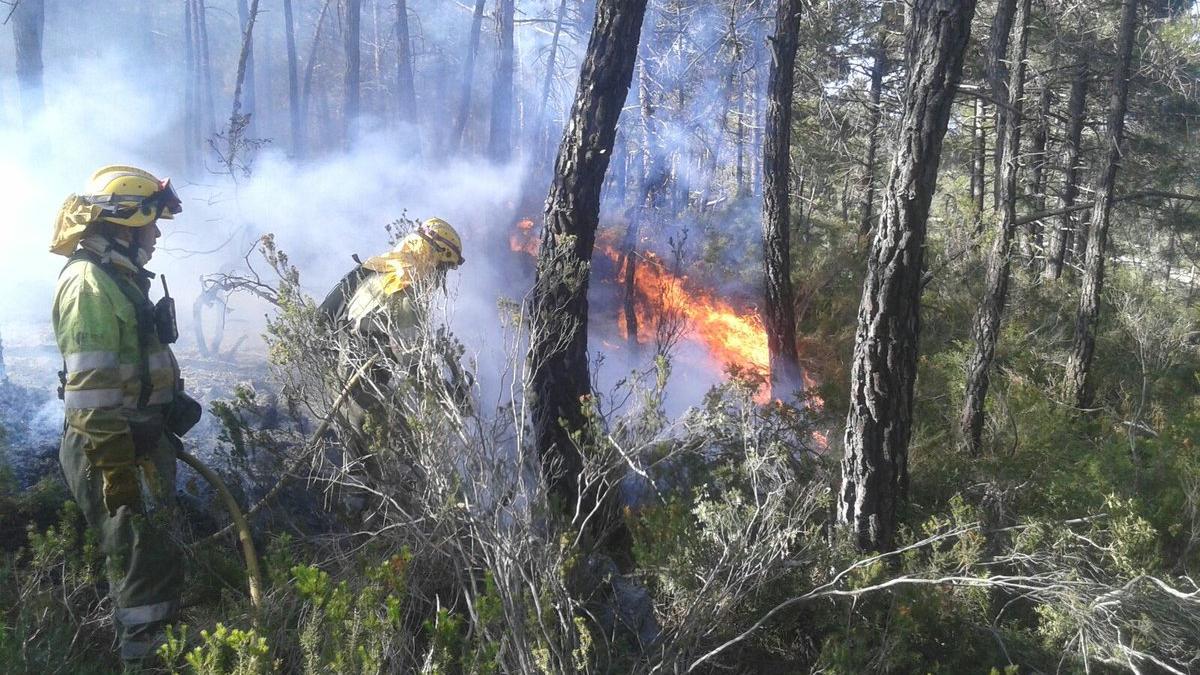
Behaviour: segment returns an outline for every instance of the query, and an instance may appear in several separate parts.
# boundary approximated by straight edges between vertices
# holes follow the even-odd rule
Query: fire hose
[[[259,561],[248,523],[237,502],[222,479],[197,458],[180,448],[177,452],[177,457],[195,470],[210,483],[217,492],[229,513],[237,531],[247,569],[251,604],[256,612],[261,608],[262,573]]]
[[[217,539],[236,528],[248,574],[249,592],[251,603],[256,612],[260,610],[263,580],[261,568],[247,518],[252,516],[277,495],[290,477],[299,469],[300,464],[312,448],[327,431],[334,417],[360,379],[379,357],[377,353],[366,361],[350,378],[322,422],[310,436],[293,463],[281,476],[273,488],[248,511],[244,513],[222,479],[197,458],[181,449],[177,450],[177,457],[196,471],[213,486],[231,517],[231,523],[215,533],[195,543],[193,547]]]

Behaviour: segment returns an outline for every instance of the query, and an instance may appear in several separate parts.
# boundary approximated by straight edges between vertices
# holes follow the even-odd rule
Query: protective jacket
[[[414,306],[413,287],[391,294],[385,292],[386,275],[359,266],[350,272],[331,290],[319,308],[329,326],[338,351],[337,378],[330,384],[337,390],[357,369],[357,365],[367,354],[385,353],[390,364],[378,363],[352,390],[339,415],[346,433],[345,439],[350,461],[363,463],[368,474],[378,478],[371,449],[373,438],[365,427],[386,428],[405,425],[395,416],[398,408],[389,399],[396,394],[391,385],[392,369],[398,364],[408,364],[405,354],[410,347],[406,339],[420,326],[420,319]]]
[[[155,426],[161,431],[163,413],[182,388],[177,361],[168,346],[162,344],[153,330],[153,307],[147,297],[149,281],[118,255],[109,253],[106,257],[85,249],[68,263],[59,278],[53,310],[53,326],[64,362],[63,395],[68,430],[84,437],[87,456],[99,467],[133,463],[135,451],[135,426]]]
[[[178,365],[170,349],[159,340],[153,329],[153,309],[147,296],[149,276],[123,256],[109,249],[103,238],[89,237],[61,273],[54,299],[52,322],[65,367],[60,375],[66,420],[59,454],[67,481],[90,526],[98,531],[106,559],[123,659],[141,659],[153,646],[153,640],[163,623],[172,617],[177,606],[182,577],[179,552],[172,535],[176,531],[174,501],[176,437],[166,431],[166,416],[182,387]]]

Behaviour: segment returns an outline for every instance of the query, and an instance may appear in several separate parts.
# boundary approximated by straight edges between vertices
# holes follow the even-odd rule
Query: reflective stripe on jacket
[[[145,408],[138,409],[143,386],[142,363],[137,312],[112,275],[124,275],[132,287],[137,288],[132,275],[119,269],[106,270],[90,260],[78,258],[69,263],[60,276],[55,296],[52,317],[57,342],[65,364],[63,395],[68,430],[80,434],[85,440],[84,451],[97,469],[133,463],[135,454],[130,424],[161,417],[161,407],[173,401],[179,378],[178,365],[169,348],[159,342],[156,334],[144,339],[151,387]]]

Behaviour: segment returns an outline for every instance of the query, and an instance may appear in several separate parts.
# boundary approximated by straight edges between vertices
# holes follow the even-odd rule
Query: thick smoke
[[[270,232],[301,271],[303,288],[318,299],[353,263],[350,255],[370,256],[388,247],[384,225],[405,214],[411,218],[444,217],[464,233],[466,265],[450,279],[455,301],[450,321],[470,352],[481,356],[481,370],[500,372],[505,366],[496,300],[502,296],[521,301],[529,289],[532,265],[507,250],[515,217],[540,218],[540,200],[549,184],[524,185],[527,176],[546,176],[533,168],[541,94],[554,26],[534,18],[554,17],[558,0],[519,3],[517,22],[517,119],[515,144],[525,155],[499,166],[470,153],[485,146],[494,67],[495,36],[486,19],[475,69],[471,111],[463,154],[455,156],[443,149],[459,103],[465,42],[473,4],[410,0],[419,114],[417,127],[398,126],[394,92],[395,46],[390,3],[365,3],[363,31],[363,117],[350,125],[355,136],[331,149],[328,141],[296,160],[288,127],[286,63],[281,11],[265,2],[256,27],[255,136],[270,141],[254,154],[250,175],[225,172],[209,151],[201,169],[188,170],[184,149],[186,72],[182,46],[183,11],[132,5],[101,12],[109,4],[89,1],[74,6],[48,0],[45,45],[45,109],[33,119],[22,119],[11,40],[0,44],[0,175],[10,206],[1,226],[4,244],[0,251],[0,335],[22,335],[55,356],[48,315],[55,279],[65,260],[46,252],[54,215],[66,194],[80,191],[92,170],[107,164],[133,164],[173,178],[184,201],[184,213],[165,226],[151,270],[166,274],[179,306],[183,351],[191,349],[191,305],[203,274],[239,271],[258,237]],[[723,110],[724,82],[687,74],[663,50],[663,82],[681,82],[671,103],[689,111],[665,129],[665,149],[678,155],[698,143],[692,124]],[[213,119],[219,127],[228,117],[240,37],[234,1],[207,3],[214,83]],[[341,89],[339,20],[332,9],[326,19],[307,121],[310,141],[335,127]],[[590,19],[572,10],[561,35],[547,113],[551,157],[571,98]],[[229,332],[259,336],[266,307],[246,297],[232,297]],[[303,78],[322,3],[297,1],[297,44]],[[600,372],[602,387],[645,363],[649,356],[614,353]],[[692,36],[706,45],[718,43],[721,17],[698,12],[688,22]],[[706,163],[677,160],[674,171],[685,188],[700,191],[709,179]],[[679,372],[676,402],[694,402],[713,376]],[[637,139],[636,82],[622,123],[626,133]],[[612,333],[594,336],[593,349],[603,350]],[[247,341],[244,351],[261,354],[261,342]],[[685,225],[671,223],[661,230],[677,234]],[[623,152],[617,161],[636,171]]]

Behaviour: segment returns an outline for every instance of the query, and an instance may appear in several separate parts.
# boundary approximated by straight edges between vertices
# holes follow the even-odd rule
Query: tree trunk
[[[542,85],[538,116],[538,139],[539,149],[538,153],[539,161],[543,158],[547,159],[550,151],[550,142],[549,121],[547,117],[547,113],[553,80],[556,68],[561,35],[567,6],[567,0],[561,0],[557,10],[555,24],[549,54],[547,60],[547,69]]]
[[[231,129],[237,126],[237,119],[241,114],[250,118],[253,108],[253,30],[258,13],[259,0],[252,0],[247,19],[243,23],[243,36],[237,71],[236,72],[233,100],[233,112],[230,123]],[[239,0],[239,7],[244,6],[244,0]],[[249,124],[245,130],[249,133]]]
[[[399,119],[410,126],[408,133],[416,134],[418,120],[415,96],[415,87],[413,61],[413,55],[410,32],[408,23],[407,0],[397,0],[396,29],[398,45],[397,68],[397,90]]]
[[[657,80],[656,61],[658,50],[644,48],[640,64],[638,97],[642,132],[643,173],[640,179],[638,204],[634,210],[622,245],[624,297],[623,302],[627,339],[632,351],[636,351],[639,326],[636,311],[636,288],[637,244],[641,228],[646,220],[659,221],[659,213],[667,187],[670,172],[662,136],[663,126],[659,117],[663,93]],[[655,47],[662,48],[655,35]]]
[[[276,112],[277,98],[272,89],[272,74],[276,71],[271,61],[278,53],[272,42],[272,36],[269,27],[264,25],[260,28],[257,40],[260,44],[255,62],[255,93],[263,93],[265,99],[275,105],[270,104],[256,109],[254,121],[257,134],[264,138],[269,139],[277,135],[274,116]]]
[[[1048,76],[1044,74],[1039,78],[1040,86],[1037,120],[1029,154],[1030,173],[1028,195],[1035,211],[1044,211],[1047,205],[1046,190],[1046,168],[1051,100],[1051,93]],[[1039,221],[1032,221],[1026,225],[1025,238],[1025,255],[1032,269],[1036,269],[1038,256],[1044,257],[1044,229]]]
[[[536,445],[550,492],[559,498],[568,512],[587,514],[603,499],[600,523],[593,519],[584,530],[610,550],[623,548],[625,567],[631,562],[628,553],[629,543],[613,499],[602,498],[613,491],[600,486],[579,484],[583,460],[572,434],[583,439],[582,448],[591,446],[584,408],[591,396],[587,341],[589,272],[598,224],[601,190],[614,143],[618,119],[627,97],[647,0],[599,0],[572,110],[556,160],[554,178],[547,200],[536,277],[530,302],[531,342],[529,361],[532,374],[532,414]]]
[[[998,0],[992,24],[985,66],[991,96],[995,102],[995,127],[997,137],[993,152],[994,174],[997,178],[993,185],[993,203],[996,210],[1000,209],[1002,203],[1000,194],[1002,187],[1001,175],[1005,142],[1003,135],[1009,127],[1006,123],[1006,112],[1002,103],[1009,99],[1007,90],[1008,66],[1005,62],[1018,0]]]
[[[514,0],[498,0],[497,20],[498,52],[496,77],[494,81],[491,114],[491,124],[489,138],[489,156],[493,161],[501,163],[509,161],[512,153],[512,122],[514,99]]]
[[[333,0],[325,0],[319,15],[305,68],[302,97],[301,116],[307,125],[312,94],[313,77],[323,30],[330,5]],[[306,148],[307,146],[307,135],[306,137]]]
[[[637,258],[637,243],[642,217],[639,213],[635,213],[628,225],[622,245],[621,260],[622,260],[623,308],[627,341],[631,358],[637,358],[639,350],[638,346],[639,323],[636,311],[637,301],[636,284]]]
[[[459,110],[455,120],[455,124],[449,140],[449,150],[456,153],[460,150],[465,129],[470,113],[474,73],[475,63],[478,50],[485,4],[486,0],[477,0],[474,11],[468,39],[467,52],[465,60]]]
[[[754,84],[755,90],[751,97],[752,103],[754,124],[753,129],[753,148],[760,151],[763,147],[764,140],[763,136],[765,125],[761,123],[763,116],[762,102],[765,98],[765,94],[763,70],[761,66],[755,71]],[[761,196],[763,187],[762,163],[751,161],[750,165],[752,174],[751,179],[751,191],[754,196]]]
[[[352,130],[360,112],[361,24],[361,0],[346,0],[345,53],[345,90],[343,122],[344,141],[348,145],[351,141]]]
[[[999,136],[1004,139],[1004,161],[1000,174],[1001,194],[1001,222],[989,256],[985,292],[972,322],[972,337],[973,351],[966,364],[966,380],[963,409],[959,420],[964,448],[974,455],[980,451],[986,399],[990,383],[990,370],[999,338],[1000,326],[1007,298],[1012,254],[1012,243],[1016,227],[1016,208],[1018,185],[1018,170],[1024,89],[1031,0],[1021,0],[1016,20],[1017,40],[1011,55],[1012,70],[1005,118],[1007,126]]]
[[[883,80],[888,68],[888,57],[885,39],[887,28],[882,8],[872,62],[868,119],[868,141],[863,180],[863,194],[860,206],[860,218],[859,229],[862,234],[867,234],[873,225],[876,184],[875,176],[881,118],[881,101]]]
[[[289,106],[293,156],[301,159],[305,154],[303,121],[300,112],[300,102],[299,79],[292,0],[283,0],[284,6],[285,33],[288,64]]]
[[[1071,355],[1068,360],[1066,376],[1067,391],[1080,410],[1092,407],[1094,393],[1090,372],[1095,347],[1095,336],[1100,312],[1100,298],[1103,288],[1106,249],[1115,182],[1121,157],[1128,98],[1130,73],[1139,0],[1123,0],[1116,64],[1111,91],[1111,106],[1107,125],[1106,158],[1094,188],[1095,202],[1086,246],[1080,296]]]
[[[772,397],[782,399],[801,387],[796,344],[794,298],[791,280],[790,232],[791,228],[790,195],[790,161],[792,106],[795,64],[803,0],[778,0],[775,22],[775,36],[768,41],[772,52],[770,71],[763,162],[764,187],[763,204],[764,288],[765,292],[764,317],[768,340]]]
[[[380,35],[379,0],[370,1],[371,15],[371,66],[372,64],[370,87],[378,91],[383,91],[385,87],[382,74],[382,40]],[[384,117],[387,109],[387,102],[379,96],[370,97],[370,102],[373,106],[372,112],[379,117]]]
[[[185,90],[184,141],[185,167],[190,175],[198,175],[200,162],[197,154],[201,146],[200,135],[199,108],[197,104],[199,72],[197,54],[196,23],[193,11],[194,0],[186,0],[184,16]]]
[[[982,226],[981,216],[985,206],[986,184],[986,146],[985,123],[985,104],[982,97],[977,96],[974,101],[973,128],[973,139],[972,196],[977,211],[976,226],[977,232]]]
[[[238,89],[241,93],[238,97],[240,102],[235,102],[235,106],[248,120],[245,130],[245,136],[250,137],[255,136],[254,114],[256,109],[256,91],[252,28],[256,17],[257,9],[248,10],[247,0],[237,0],[237,7],[240,26],[244,37],[240,59],[238,77],[241,81]],[[257,8],[258,2],[253,2],[254,7]]]
[[[43,38],[45,19],[44,0],[21,0],[12,13],[13,31],[15,50],[16,72],[20,94],[21,107],[24,123],[28,126],[41,111],[44,105],[43,76]]]
[[[925,235],[931,200],[936,187],[941,151],[961,71],[975,5],[974,0],[914,0],[908,11],[907,44],[907,72],[899,136],[868,263],[858,317],[850,387],[850,409],[847,419],[838,520],[852,527],[857,544],[864,549],[890,550],[895,532],[896,504],[906,491],[908,444],[911,432],[913,392],[916,374],[920,314],[919,309]]]
[[[1088,82],[1090,77],[1087,59],[1081,59],[1076,63],[1068,108],[1068,116],[1065,142],[1066,146],[1065,183],[1061,199],[1063,208],[1073,207],[1079,191],[1082,131],[1083,133]],[[1052,227],[1044,276],[1051,279],[1057,279],[1061,276],[1066,252],[1070,247],[1077,216],[1071,213],[1065,213],[1060,216],[1057,229]]]
[[[628,127],[619,127],[617,133],[614,149],[613,165],[611,175],[605,194],[618,208],[624,208],[626,199],[628,176],[628,167],[630,160],[630,154],[628,146]]]
[[[199,37],[198,48],[199,66],[203,82],[201,91],[202,105],[201,112],[202,134],[209,137],[216,132],[216,111],[214,101],[212,68],[207,26],[206,9],[204,1],[196,0],[195,5],[195,11],[198,24]]]
[[[736,156],[735,181],[735,199],[740,199],[748,193],[746,169],[747,158],[746,147],[746,127],[745,120],[747,115],[746,104],[746,78],[740,73],[738,79],[739,98],[737,112],[737,122],[735,132]]]
[[[730,113],[736,114],[735,94],[738,82],[737,75],[742,66],[742,47],[737,38],[740,6],[735,3],[730,5],[727,20],[725,40],[729,54],[729,61],[725,66],[722,85],[716,107],[717,119],[711,144],[705,148],[707,152],[701,174],[706,176],[705,184],[698,203],[698,211],[703,213],[724,199],[713,197],[725,183],[722,174],[722,162],[726,160],[723,154],[726,144],[726,137],[729,131]]]

